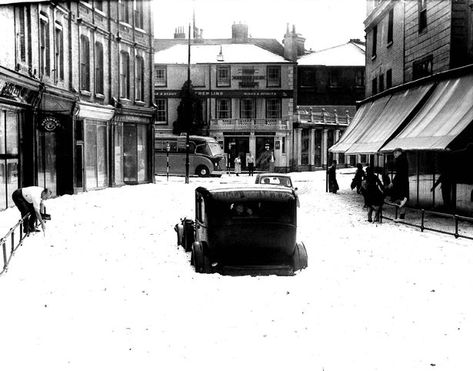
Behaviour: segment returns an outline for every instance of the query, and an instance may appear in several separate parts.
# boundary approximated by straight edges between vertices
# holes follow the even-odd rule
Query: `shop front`
[[[113,142],[113,153],[114,185],[147,183],[151,181],[153,176],[152,165],[152,140],[153,136],[152,115],[146,115],[126,114],[120,113],[115,116],[112,129],[114,141]]]

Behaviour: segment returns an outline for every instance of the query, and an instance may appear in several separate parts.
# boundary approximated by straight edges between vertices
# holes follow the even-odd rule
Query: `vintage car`
[[[296,195],[297,205],[299,208],[300,204],[299,198],[296,192],[297,188],[294,187],[290,176],[285,174],[279,173],[260,173],[256,175],[255,184],[265,184],[277,186],[281,186],[293,189]]]
[[[195,220],[183,219],[176,226],[178,244],[183,246],[186,251],[191,251],[191,261],[197,272],[229,274],[233,275],[248,274],[254,275],[265,274],[291,275],[299,270],[307,267],[308,259],[305,244],[296,242],[297,220],[297,200],[294,191],[288,188],[254,184],[254,185],[210,188],[198,187],[195,191]]]

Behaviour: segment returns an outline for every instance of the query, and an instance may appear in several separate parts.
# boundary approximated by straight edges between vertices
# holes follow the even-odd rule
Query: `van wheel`
[[[204,254],[204,250],[202,244],[199,242],[194,242],[192,246],[191,264],[194,265],[195,271],[198,273],[210,273],[210,261],[208,257]]]
[[[201,177],[205,177],[209,176],[210,173],[208,168],[205,166],[199,166],[196,171],[196,174]]]
[[[307,251],[304,244],[301,241],[300,243],[296,243],[296,246],[295,251],[293,257],[293,267],[294,271],[300,270],[308,267],[308,258]]]

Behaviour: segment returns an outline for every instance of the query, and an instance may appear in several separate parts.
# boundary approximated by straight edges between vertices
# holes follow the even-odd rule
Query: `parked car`
[[[296,192],[297,188],[294,187],[290,176],[285,174],[277,173],[261,173],[256,175],[255,184],[265,184],[279,186],[283,186],[292,189],[296,195],[297,202],[297,206],[300,207],[300,202],[298,196]]]
[[[196,272],[230,274],[234,275],[247,274],[269,274],[290,275],[299,270],[306,268],[308,263],[307,250],[302,242],[296,243],[297,221],[297,201],[293,189],[263,185],[246,185],[218,188],[198,187],[195,191],[195,220],[183,219],[176,226],[178,244],[183,246],[186,251],[191,251],[191,262],[195,268]]]

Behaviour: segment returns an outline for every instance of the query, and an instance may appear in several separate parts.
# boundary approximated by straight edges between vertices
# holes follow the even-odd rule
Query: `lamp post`
[[[185,184],[189,184],[189,166],[190,168],[189,161],[189,132],[191,128],[192,124],[193,115],[192,110],[192,106],[189,107],[191,113],[188,118],[192,121],[187,123],[186,138],[186,160],[185,167],[186,169]],[[190,72],[191,50],[191,26],[189,22],[188,31],[188,59],[187,78],[188,100],[190,96],[190,86],[191,82],[190,77]]]

